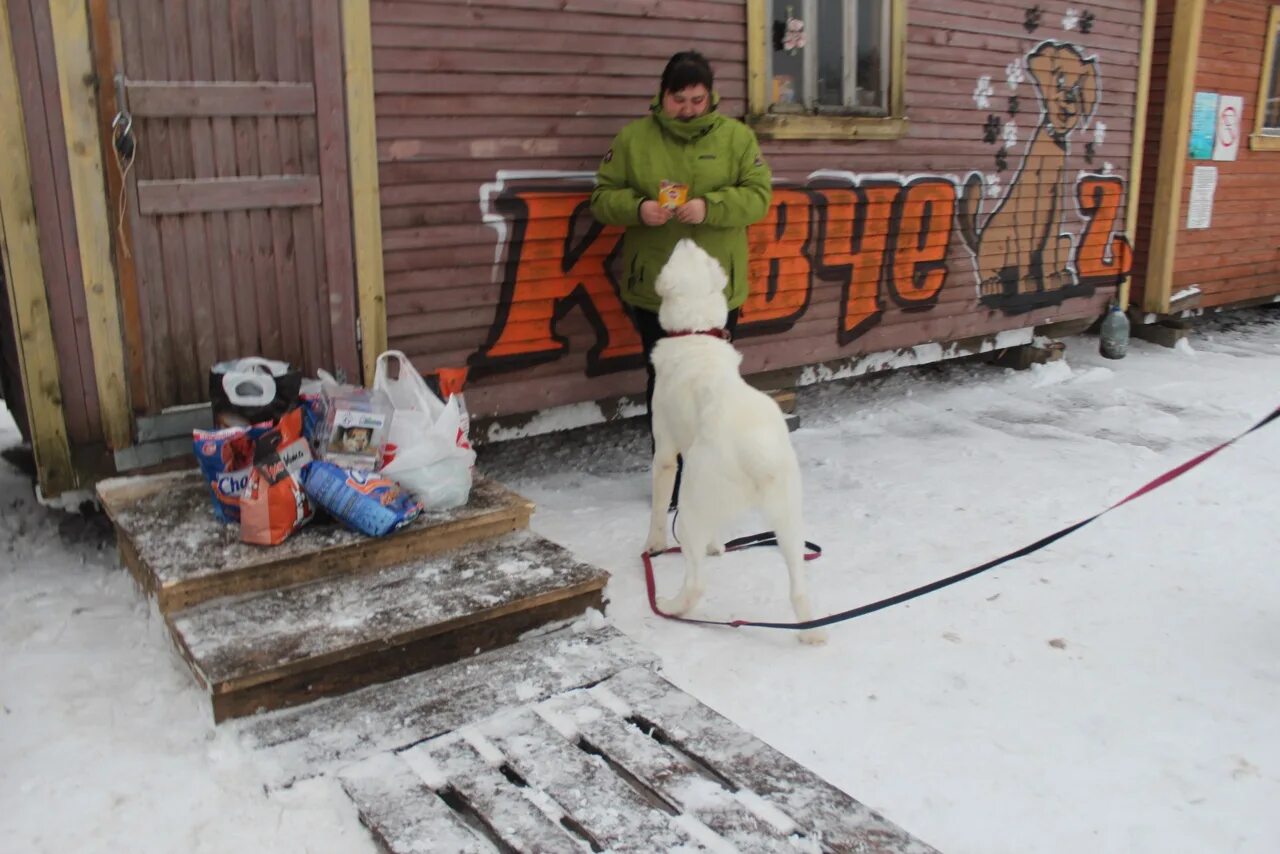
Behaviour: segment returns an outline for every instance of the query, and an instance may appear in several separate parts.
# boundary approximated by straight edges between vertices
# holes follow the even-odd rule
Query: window
[[[771,138],[890,138],[904,136],[906,128],[903,106],[905,0],[749,0],[749,120],[760,137]]]
[[[1280,44],[1280,6],[1273,6],[1270,11],[1267,28],[1264,55],[1255,118],[1254,132],[1250,139],[1250,148],[1257,150],[1280,150],[1280,60]]]

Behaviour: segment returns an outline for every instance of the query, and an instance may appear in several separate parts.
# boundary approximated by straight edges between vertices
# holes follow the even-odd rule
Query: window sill
[[[1275,151],[1280,150],[1280,136],[1274,136],[1254,133],[1250,135],[1249,146],[1251,150]]]
[[[898,139],[906,136],[909,123],[905,117],[878,118],[859,116],[843,116],[800,114],[766,114],[748,116],[746,121],[761,139],[802,139],[877,140]]]

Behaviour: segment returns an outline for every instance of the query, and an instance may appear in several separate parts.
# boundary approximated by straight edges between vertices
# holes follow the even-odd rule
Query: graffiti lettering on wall
[[[1094,151],[1105,141],[1106,124],[1094,120],[1102,86],[1097,57],[1066,41],[1044,40],[1003,66],[1008,93],[1008,120],[990,112],[996,91],[990,75],[979,78],[973,94],[984,142],[994,145],[995,173],[975,170],[962,179],[949,175],[856,174],[837,170],[816,170],[801,184],[777,183],[767,218],[750,228],[750,295],[741,312],[739,336],[783,334],[806,314],[816,288],[837,290],[839,307],[834,335],[841,346],[850,344],[881,320],[887,311],[929,311],[947,286],[969,288],[976,302],[1012,315],[1093,294],[1098,287],[1115,286],[1130,269],[1133,253],[1123,233],[1124,184],[1108,162],[1093,170]],[[470,360],[478,371],[512,370],[563,356],[570,346],[560,324],[575,310],[587,320],[596,338],[587,355],[587,373],[594,375],[638,366],[641,340],[618,295],[621,230],[596,223],[588,210],[592,173],[502,172],[480,191],[484,218],[499,234],[494,260],[502,291],[487,342]],[[1024,140],[1016,118],[1031,103],[1037,104],[1035,128]],[[1088,131],[1092,136],[1081,149],[1087,171],[1072,166],[1072,146]],[[1093,25],[1077,15],[1063,18],[1064,30]],[[1026,15],[1029,32],[1044,22],[1036,6]],[[1001,179],[1020,145],[1022,154],[1011,177]]]

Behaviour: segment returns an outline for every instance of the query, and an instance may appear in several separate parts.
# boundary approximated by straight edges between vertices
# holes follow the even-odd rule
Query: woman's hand
[[[646,200],[640,204],[639,210],[640,218],[645,225],[655,227],[666,224],[672,216],[672,212],[653,200]]]
[[[692,225],[700,224],[705,220],[706,214],[706,203],[704,199],[694,199],[687,202],[676,209],[675,216],[679,222]]]

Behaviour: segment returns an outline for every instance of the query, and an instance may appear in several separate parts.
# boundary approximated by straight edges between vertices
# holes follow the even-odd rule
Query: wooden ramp
[[[928,852],[934,850],[653,673],[650,659],[618,632],[607,628],[586,632],[562,630],[412,677],[303,707],[234,723],[278,786],[317,775],[336,777],[381,846],[392,852],[543,852],[696,850],[758,852]]]
[[[310,524],[279,547],[262,547],[241,543],[237,526],[221,524],[213,516],[204,481],[197,472],[104,481],[98,492],[114,525],[121,556],[143,590],[155,597],[176,645],[209,695],[215,721],[294,705],[403,676],[511,643],[530,630],[602,607],[606,572],[577,561],[565,550],[527,530],[532,504],[494,481],[478,478],[467,506],[427,515],[383,538],[368,538],[333,524]]]

